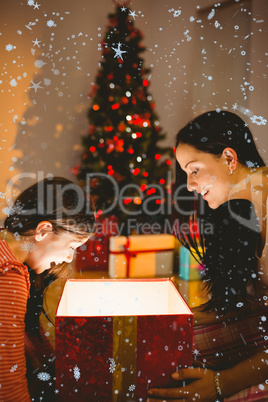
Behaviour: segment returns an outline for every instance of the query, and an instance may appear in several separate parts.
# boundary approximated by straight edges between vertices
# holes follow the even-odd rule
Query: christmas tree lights
[[[90,124],[88,133],[82,139],[83,152],[80,165],[76,166],[73,171],[77,178],[83,182],[89,174],[102,173],[114,179],[120,189],[128,186],[123,195],[123,203],[126,207],[123,212],[118,203],[114,203],[114,187],[111,182],[103,177],[90,181],[90,191],[94,198],[99,215],[107,210],[111,205],[116,204],[109,213],[117,216],[120,221],[125,220],[129,215],[134,216],[140,221],[152,221],[160,213],[159,205],[165,204],[165,195],[170,191],[170,187],[167,183],[167,175],[170,168],[173,151],[168,147],[161,147],[157,144],[167,136],[162,131],[155,111],[155,104],[148,90],[150,84],[149,77],[150,70],[144,66],[144,61],[141,55],[145,50],[142,32],[134,26],[135,12],[131,12],[129,8],[116,4],[115,13],[108,15],[108,29],[102,43],[102,59],[95,83],[92,88],[90,95],[92,102],[88,115]],[[145,200],[150,207],[151,217],[143,211],[143,207]],[[154,185],[163,189],[160,193],[154,189]]]

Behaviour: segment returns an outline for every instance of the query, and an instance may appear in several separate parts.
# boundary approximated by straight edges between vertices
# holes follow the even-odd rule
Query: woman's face
[[[228,200],[228,196],[232,185],[231,182],[226,157],[223,153],[219,158],[211,154],[199,151],[189,145],[179,144],[176,150],[176,158],[181,167],[187,173],[187,187],[188,191],[195,191],[201,194],[206,201],[207,201],[210,208],[215,209]]]
[[[25,262],[38,274],[39,274],[48,269],[52,268],[54,264],[60,264],[64,262],[70,263],[73,259],[75,251],[75,249],[79,247],[87,241],[89,237],[85,237],[82,241],[70,233],[57,233],[57,234],[50,230],[42,240],[34,240],[32,250],[28,254],[27,258]]]

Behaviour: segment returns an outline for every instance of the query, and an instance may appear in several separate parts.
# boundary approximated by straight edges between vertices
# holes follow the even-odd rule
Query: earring
[[[230,169],[229,170],[229,174],[232,175],[234,174],[234,171]]]

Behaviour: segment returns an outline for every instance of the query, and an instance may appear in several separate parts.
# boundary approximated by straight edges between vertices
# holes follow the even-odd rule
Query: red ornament
[[[92,146],[89,148],[92,153],[95,152],[96,148],[93,146]]]
[[[112,73],[110,74],[106,77],[110,80],[112,80],[114,77]]]
[[[143,80],[143,86],[147,87],[149,83],[148,80]]]
[[[142,192],[146,190],[145,189],[147,188],[147,185],[146,184],[142,184],[140,188],[140,189]]]
[[[81,164],[79,164],[69,170],[72,172],[75,176],[77,176],[81,167]]]
[[[161,156],[160,154],[156,154],[155,157],[156,160],[158,160],[162,157]]]
[[[164,179],[160,179],[159,183],[160,181],[160,184],[164,184],[165,182],[165,180]]]
[[[135,151],[131,148],[128,148],[127,152],[130,154],[133,154],[134,152]]]
[[[139,168],[135,168],[132,172],[134,175],[138,175],[140,171],[140,169]]]
[[[112,110],[117,110],[118,109],[120,105],[117,103],[115,104],[114,104],[111,106]]]
[[[167,160],[166,163],[169,167],[170,166],[172,162],[170,161],[172,160]]]

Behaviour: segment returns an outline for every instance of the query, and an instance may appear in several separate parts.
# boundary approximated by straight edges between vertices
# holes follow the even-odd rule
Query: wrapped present
[[[116,235],[118,232],[118,220],[115,216],[111,216],[106,218],[96,220],[96,234],[87,241],[87,242],[77,249],[76,254],[76,270],[80,271],[92,270],[105,271],[109,270],[108,269],[109,241],[110,237]]]
[[[149,388],[175,386],[171,374],[178,369],[191,365],[192,355],[192,336],[193,314],[170,279],[157,279],[67,280],[56,314],[56,387],[60,401],[131,401],[146,400],[146,393]]]
[[[127,237],[123,236],[113,237],[110,238],[109,269],[109,276],[112,278],[138,277],[172,276],[174,261],[174,256],[175,236],[168,234],[151,235],[135,235]]]
[[[202,266],[198,263],[194,257],[186,247],[182,246],[181,248],[180,246],[179,263],[179,277],[184,280],[189,281],[196,280],[200,280],[201,278],[201,274],[203,270],[203,266]]]

